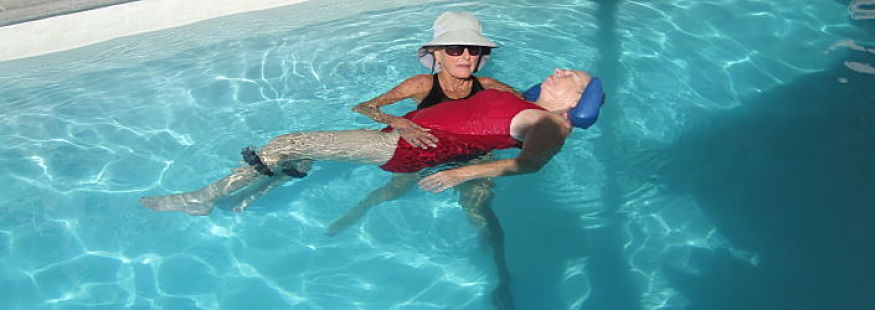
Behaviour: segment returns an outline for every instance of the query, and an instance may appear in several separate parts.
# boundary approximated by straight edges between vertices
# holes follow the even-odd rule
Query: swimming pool
[[[555,67],[582,68],[603,77],[610,97],[599,123],[589,130],[576,132],[555,160],[539,174],[498,179],[493,204],[507,235],[507,251],[516,309],[867,309],[875,306],[875,248],[873,244],[875,211],[875,74],[875,24],[869,20],[850,20],[846,2],[712,0],[708,1],[558,1],[546,8],[540,1],[443,1],[333,16],[332,10],[301,12],[300,5],[226,17],[189,26],[124,38],[66,52],[0,63],[0,168],[0,278],[0,298],[11,309],[242,309],[490,309],[489,293],[496,284],[495,268],[450,192],[436,195],[417,191],[374,209],[360,224],[335,237],[325,236],[326,226],[389,176],[375,167],[330,163],[318,164],[309,177],[289,184],[262,198],[246,213],[217,212],[207,218],[154,212],[137,205],[138,196],[191,190],[221,176],[237,164],[241,146],[261,144],[278,134],[296,130],[361,128],[375,125],[348,110],[423,69],[414,58],[417,45],[428,40],[430,22],[442,11],[472,11],[482,19],[486,34],[501,44],[483,73],[521,89],[537,82]],[[310,24],[295,21],[303,15],[321,16]],[[388,111],[399,113],[413,106],[401,103]]]

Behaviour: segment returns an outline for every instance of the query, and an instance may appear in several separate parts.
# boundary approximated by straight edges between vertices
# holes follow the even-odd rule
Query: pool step
[[[852,0],[849,5],[849,13],[852,19],[858,20],[865,19],[875,19],[875,0]]]

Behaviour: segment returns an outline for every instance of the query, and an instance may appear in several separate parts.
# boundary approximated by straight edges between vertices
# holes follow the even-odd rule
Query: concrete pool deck
[[[181,26],[221,16],[267,9],[304,2],[308,0],[250,0],[246,1],[230,0],[190,1],[157,0],[0,0],[0,61],[31,57],[71,49],[130,35]]]
[[[66,0],[0,0],[0,27],[30,21],[61,15],[74,13],[98,8],[113,5],[134,1],[137,0],[82,0],[78,1]]]

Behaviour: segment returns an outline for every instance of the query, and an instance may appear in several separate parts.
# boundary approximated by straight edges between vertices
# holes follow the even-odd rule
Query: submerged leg
[[[258,173],[252,167],[246,166],[235,169],[233,173],[205,187],[195,191],[162,196],[146,196],[140,198],[140,203],[145,206],[153,210],[162,212],[169,211],[177,211],[186,213],[190,215],[206,215],[210,213],[217,199],[229,195],[233,192],[266,177]]]
[[[397,199],[409,190],[416,182],[420,177],[414,173],[405,173],[403,174],[394,174],[391,180],[383,186],[371,192],[368,197],[360,202],[343,216],[332,223],[329,227],[327,235],[334,236],[360,220],[372,206],[385,202]]]
[[[156,211],[178,211],[193,215],[205,215],[210,213],[217,200],[254,185],[264,187],[252,191],[256,195],[238,207],[242,210],[250,202],[281,183],[270,178],[285,178],[281,166],[294,162],[302,163],[311,160],[345,161],[379,165],[388,161],[393,154],[398,137],[397,133],[386,133],[369,130],[294,133],[277,137],[261,149],[260,158],[266,166],[274,172],[274,176],[270,177],[260,173],[250,166],[239,167],[231,174],[205,187],[195,191],[164,196],[147,196],[140,199],[141,204]]]
[[[278,168],[283,172],[265,182],[248,186],[247,190],[235,195],[243,198],[234,203],[228,208],[236,212],[242,212],[246,210],[250,204],[262,196],[276,187],[281,185],[295,178],[303,178],[309,171],[313,162],[312,160],[300,160],[296,161],[288,161]]]
[[[510,283],[510,274],[505,257],[504,233],[497,217],[491,208],[491,201],[494,196],[492,190],[495,182],[491,179],[477,179],[459,185],[460,197],[459,201],[470,221],[480,233],[487,247],[491,250],[499,279],[499,282],[492,294],[492,301],[496,309],[505,310],[513,309],[513,304]]]

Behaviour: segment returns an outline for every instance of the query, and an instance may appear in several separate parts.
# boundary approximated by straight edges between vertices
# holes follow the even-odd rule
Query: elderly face
[[[438,63],[441,65],[442,71],[447,73],[454,78],[465,79],[470,77],[476,69],[480,55],[473,56],[467,47],[457,56],[453,56],[448,53],[447,52],[446,48],[440,47],[434,50],[434,54]]]
[[[548,92],[557,100],[564,102],[568,102],[573,106],[577,101],[582,93],[585,86],[591,78],[586,72],[574,70],[559,69],[557,68],[541,85],[542,92]]]

